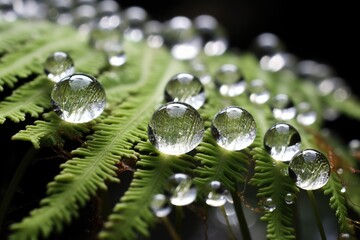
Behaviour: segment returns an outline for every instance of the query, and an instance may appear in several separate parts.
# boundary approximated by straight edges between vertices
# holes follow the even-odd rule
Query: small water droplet
[[[211,206],[216,207],[222,206],[226,203],[227,199],[227,197],[226,197],[228,193],[227,189],[223,186],[221,182],[217,181],[211,181],[208,186],[208,192],[207,196],[206,203],[207,204]]]
[[[157,217],[165,217],[171,212],[172,208],[171,204],[170,204],[169,200],[165,195],[161,194],[157,194],[155,195],[154,195],[152,200],[150,204],[150,207],[154,213]]]
[[[172,77],[165,87],[165,100],[168,102],[176,101],[174,102],[182,102],[186,103],[190,105],[196,109],[199,109],[205,102],[205,98],[204,87],[200,81],[196,76],[186,73],[179,73]]]
[[[90,42],[97,50],[102,51],[107,55],[109,64],[113,66],[119,66],[123,65],[126,61],[126,57],[123,45],[123,37],[121,32],[117,29],[109,29],[95,28],[91,31],[90,38]]]
[[[202,39],[204,53],[209,56],[217,56],[221,55],[225,52],[228,47],[228,41],[222,28],[214,17],[207,15],[200,15],[194,19],[194,24],[197,31],[200,35]]]
[[[276,210],[276,206],[272,198],[265,198],[263,201],[263,208],[267,211],[272,212]]]
[[[73,23],[74,25],[82,35],[86,35],[87,36],[91,31],[95,22],[96,13],[96,9],[93,2],[84,2],[77,5],[73,11],[73,16],[74,18]]]
[[[283,51],[283,44],[279,38],[274,34],[270,33],[263,33],[256,37],[256,38],[253,45],[254,51],[257,57],[260,59],[265,56],[271,56],[275,55],[275,54]]]
[[[220,93],[225,96],[229,96],[232,97],[237,96],[241,94],[245,91],[246,87],[246,82],[242,74],[237,66],[233,64],[226,64],[221,66],[219,70],[216,73],[214,79],[216,87],[218,88]]]
[[[325,109],[323,111],[323,116],[325,120],[329,121],[333,121],[337,119],[340,115],[340,113],[335,108],[329,107],[325,107]]]
[[[197,191],[194,185],[193,184],[191,177],[185,174],[180,173],[176,173],[170,177],[169,182],[168,180],[167,191],[169,192],[170,196],[170,201],[173,205],[180,206],[184,206],[190,204],[196,199]]]
[[[205,65],[201,63],[197,62],[192,62],[191,65],[191,69],[192,67],[191,73],[199,78],[202,84],[206,85],[210,83],[212,79],[210,74],[207,69]]]
[[[264,146],[266,150],[271,156],[274,159],[280,161],[290,161],[296,153],[298,153],[301,149],[301,139],[300,135],[296,129],[292,126],[288,124],[284,123],[278,123],[273,126],[265,133],[264,140]]]
[[[241,150],[251,145],[255,139],[256,135],[256,125],[254,119],[250,113],[243,109],[238,107],[230,106],[218,112],[215,116],[212,122],[211,127],[211,131],[213,136],[216,140],[219,145],[224,148],[228,150]]]
[[[341,193],[345,193],[346,192],[346,188],[347,187],[343,186],[340,191]]]
[[[52,104],[54,111],[58,114],[60,118],[68,122],[75,123],[81,123],[88,122],[98,117],[103,111],[105,107],[106,100],[104,88],[102,86],[95,78],[84,74],[74,74],[64,78],[55,84],[51,94]]]
[[[339,235],[339,239],[337,240],[350,240],[351,239],[351,235],[348,233],[340,233]]]
[[[44,64],[44,69],[45,73],[50,80],[54,82],[58,82],[63,78],[74,73],[75,71],[73,60],[71,58],[67,53],[63,52],[55,52],[50,55],[49,55]]]
[[[145,24],[144,29],[145,34],[147,43],[150,47],[154,48],[158,48],[162,47],[164,43],[164,39],[162,35],[163,29],[163,25],[161,22],[153,20],[149,21],[148,20]]]
[[[195,58],[199,53],[201,49],[201,40],[199,36],[195,32],[192,22],[188,17],[178,16],[173,18],[169,21],[165,23],[164,36],[166,45],[171,49],[171,53],[173,57],[179,60],[190,60]]]
[[[341,102],[346,100],[350,97],[351,93],[349,88],[345,84],[344,80],[338,77],[328,77],[321,80],[318,85],[318,89],[321,94],[325,96],[330,95],[328,94],[333,94],[335,100]]]
[[[72,24],[74,20],[74,16],[71,12],[74,6],[73,2],[72,1],[68,1],[64,0],[66,1],[50,1],[48,7],[47,16],[50,21],[58,23],[60,25],[68,25]]]
[[[263,104],[267,102],[270,98],[270,93],[266,88],[264,81],[260,79],[254,79],[256,80],[252,80],[249,85],[249,89],[248,89],[250,94],[249,98],[251,102],[258,104]]]
[[[186,153],[194,149],[202,140],[204,132],[204,124],[199,112],[191,106],[185,103],[177,102],[171,102],[162,106],[154,112],[148,126],[148,133],[149,141],[161,152],[171,155],[177,155]]]
[[[278,94],[272,99],[271,106],[274,118],[278,120],[283,120],[285,121],[290,120],[294,118],[296,114],[296,109],[293,103],[287,94]]]
[[[354,139],[349,142],[349,147],[351,154],[355,154],[360,152],[360,140],[356,139]]]
[[[337,174],[342,175],[344,172],[343,168],[339,168],[335,171],[337,171]]]
[[[302,102],[298,104],[297,109],[297,122],[302,125],[307,126],[311,125],[316,122],[317,116],[316,112],[312,109],[310,104],[307,102]]]
[[[333,75],[333,69],[329,66],[325,64],[319,63],[312,60],[303,60],[298,63],[297,68],[297,72],[300,77],[307,79],[311,81],[316,84],[317,84],[323,79],[329,77]]]
[[[12,2],[14,11],[19,18],[26,19],[43,19],[46,17],[47,9],[47,5],[45,1],[37,0],[15,0],[13,1]]]
[[[300,152],[294,156],[289,165],[289,176],[293,178],[297,186],[302,189],[307,190],[315,190],[320,188],[324,186],[328,182],[330,175],[330,166],[329,162],[325,156],[321,153],[316,150],[311,149],[307,149]]]
[[[293,204],[294,200],[294,194],[291,193],[287,193],[285,196],[284,200],[286,204],[289,204],[287,205]]]
[[[133,6],[126,9],[123,14],[127,22],[127,28],[124,32],[124,36],[129,40],[134,42],[138,42],[142,40],[144,37],[144,25],[147,20],[148,16],[147,12],[142,8],[137,6]]]

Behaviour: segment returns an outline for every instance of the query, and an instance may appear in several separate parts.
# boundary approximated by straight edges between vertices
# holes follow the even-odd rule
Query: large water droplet
[[[208,186],[208,192],[206,200],[206,204],[211,205],[209,206],[217,207],[222,206],[226,203],[227,199],[227,195],[228,193],[227,189],[223,186],[221,182],[217,181],[211,181]]]
[[[73,23],[80,33],[84,35],[88,35],[94,25],[95,21],[94,22],[96,15],[96,10],[94,2],[88,1],[90,2],[86,2],[80,3],[77,5],[73,11],[74,20]]]
[[[169,200],[165,195],[161,194],[157,194],[155,195],[154,195],[152,200],[150,204],[150,207],[154,213],[157,217],[165,217],[171,212],[172,208],[171,204],[170,204]]]
[[[246,87],[246,82],[242,74],[237,66],[233,64],[226,64],[221,66],[219,70],[216,73],[214,79],[215,84],[221,94],[225,96],[229,96],[232,97],[237,96],[241,94],[245,91]]]
[[[215,18],[211,16],[207,15],[200,15],[194,19],[194,24],[196,29],[200,35],[202,39],[203,44],[203,48],[206,55],[211,56],[218,56],[223,54],[226,50],[228,46],[228,41],[225,36],[224,31]]]
[[[165,87],[165,100],[168,102],[174,101],[179,102],[184,102],[190,105],[196,109],[199,109],[205,102],[205,98],[204,87],[200,81],[196,76],[186,73],[181,73],[172,77]]]
[[[285,121],[290,120],[294,118],[296,114],[296,109],[293,103],[287,94],[278,94],[272,99],[271,106],[274,118],[278,120],[283,120]]]
[[[324,186],[328,182],[330,175],[330,166],[329,162],[325,156],[321,153],[316,150],[311,149],[307,149],[300,152],[294,156],[289,165],[289,176],[293,178],[297,186],[302,189],[307,190],[315,190],[320,188]]]
[[[272,198],[265,198],[262,203],[265,210],[270,212],[274,212],[272,211],[276,210],[276,205],[273,200]]]
[[[282,161],[290,161],[295,154],[301,150],[301,139],[300,135],[296,129],[290,125],[285,123],[278,123],[273,126],[265,133],[264,140],[264,146],[266,150],[275,160]]]
[[[45,73],[50,80],[54,82],[58,82],[63,78],[74,73],[75,71],[73,60],[71,58],[67,53],[61,52],[54,52],[47,58],[44,64],[44,69]]]
[[[264,81],[260,79],[254,79],[256,80],[252,80],[249,85],[249,91],[250,95],[249,97],[251,102],[258,104],[262,104],[266,103],[269,99],[270,97],[270,93],[266,88]]]
[[[317,116],[316,112],[312,109],[311,105],[307,102],[302,102],[298,104],[297,109],[297,113],[298,113],[296,118],[298,123],[302,125],[307,126],[311,125],[316,122]]]
[[[105,92],[101,84],[93,77],[83,74],[73,74],[62,79],[62,80],[55,84],[51,94],[52,104],[54,110],[59,116],[59,117],[68,122],[77,123],[82,123],[90,121],[99,116],[104,110],[106,101]]]
[[[295,196],[294,198],[294,194],[290,193],[287,193],[285,196],[284,200],[286,204],[291,205],[289,204],[293,204]]]
[[[161,152],[172,155],[177,155],[186,153],[194,149],[202,140],[204,132],[204,124],[199,112],[191,106],[185,103],[177,102],[171,102],[162,106],[154,112],[148,126],[148,131],[149,141]]]
[[[125,38],[131,41],[137,42],[141,41],[144,37],[144,25],[147,20],[148,16],[147,12],[142,8],[137,6],[127,8],[124,12],[124,15],[127,22],[128,27],[127,28],[124,32]]]
[[[212,122],[211,129],[212,134],[220,146],[228,150],[241,150],[251,145],[254,140],[256,136],[256,125],[254,119],[250,113],[243,109],[238,107],[231,106],[224,109],[218,112],[215,116]]]
[[[168,180],[167,191],[169,192],[170,196],[170,201],[173,205],[180,206],[184,206],[190,204],[196,199],[197,191],[194,185],[193,184],[191,177],[185,174],[179,173],[177,173],[170,177],[169,182]]]

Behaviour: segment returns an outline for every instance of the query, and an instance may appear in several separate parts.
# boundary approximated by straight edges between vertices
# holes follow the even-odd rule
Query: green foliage
[[[288,176],[286,164],[274,161],[263,149],[262,139],[267,129],[275,123],[268,104],[261,106],[251,103],[246,94],[233,98],[221,96],[212,84],[206,87],[207,102],[199,111],[207,124],[203,141],[193,152],[179,156],[169,156],[158,152],[147,140],[147,123],[154,110],[163,103],[163,89],[169,78],[179,72],[190,71],[189,63],[174,60],[166,49],[152,49],[144,43],[125,43],[127,61],[125,65],[117,68],[108,66],[104,54],[89,47],[86,38],[81,36],[72,29],[39,22],[35,23],[16,22],[11,24],[0,24],[0,54],[0,91],[8,95],[1,98],[0,105],[0,124],[11,122],[15,126],[20,122],[27,121],[27,127],[14,135],[11,140],[30,141],[35,148],[42,150],[48,148],[63,149],[67,141],[76,141],[82,145],[71,151],[70,158],[60,166],[61,171],[47,187],[47,195],[29,215],[19,222],[11,225],[12,232],[10,240],[48,238],[52,234],[60,232],[79,215],[79,211],[100,190],[106,190],[108,182],[119,183],[119,165],[130,160],[134,162],[135,172],[129,188],[116,205],[99,234],[101,239],[137,239],[138,235],[150,236],[156,218],[149,208],[153,194],[164,192],[166,180],[175,172],[184,172],[193,176],[197,187],[203,192],[205,184],[213,180],[219,180],[231,191],[233,197],[243,194],[238,192],[239,184],[246,184],[249,178],[250,184],[256,187],[259,206],[263,199],[271,198],[276,206],[274,211],[263,211],[262,219],[267,223],[267,239],[296,239],[294,225],[295,213],[292,205],[284,203],[285,194],[292,193],[296,199],[299,190]],[[42,63],[50,53],[56,51],[67,51],[74,60],[77,71],[96,76],[105,88],[107,97],[107,106],[101,117],[86,124],[71,124],[63,121],[51,111],[50,96],[52,84],[43,73]],[[308,82],[303,83],[292,73],[286,70],[275,73],[266,72],[260,69],[257,60],[250,54],[239,55],[228,53],[219,57],[200,57],[213,75],[221,64],[230,63],[238,65],[243,71],[247,81],[261,77],[272,94],[281,92],[291,94],[295,102],[308,101],[320,116],[325,106],[330,106],[354,118],[359,119],[359,103],[355,98],[339,103],[330,96],[324,97],[318,94],[315,86]],[[245,108],[254,116],[257,126],[257,136],[255,142],[247,149],[236,152],[227,151],[218,146],[211,135],[209,127],[212,118],[219,109],[232,105],[236,105]],[[330,204],[338,218],[340,231],[353,233],[353,226],[347,215],[347,199],[341,192],[342,185],[337,175],[332,173],[329,183],[324,187],[325,194],[331,195]],[[324,148],[315,138],[319,133],[322,121],[318,120],[312,127],[306,128],[294,122],[290,122],[300,131],[305,147]],[[240,199],[234,200],[238,212],[241,208]],[[355,160],[351,157],[347,157],[346,162],[355,165]],[[359,197],[351,199],[359,204]],[[338,143],[330,143],[337,147]],[[203,200],[201,195],[197,201]]]

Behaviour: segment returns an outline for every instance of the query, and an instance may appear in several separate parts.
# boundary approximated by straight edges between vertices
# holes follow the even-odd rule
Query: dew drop
[[[271,106],[274,118],[278,120],[283,120],[285,121],[290,120],[294,118],[296,114],[296,109],[293,103],[287,94],[278,94],[272,99]]]
[[[74,25],[82,35],[88,35],[90,32],[94,24],[94,20],[96,16],[96,9],[93,2],[90,1],[88,2],[79,3],[72,12],[74,17],[73,23]]]
[[[212,122],[211,127],[211,131],[213,136],[216,140],[219,145],[224,148],[228,150],[241,150],[251,145],[255,139],[256,135],[256,125],[253,117],[250,113],[243,109],[235,106],[230,106],[218,112],[215,116]]]
[[[274,34],[270,33],[262,33],[255,39],[253,48],[254,48],[255,53],[259,59],[260,59],[265,56],[272,56],[276,54],[277,53],[282,52],[284,48],[283,44],[279,38]]]
[[[264,140],[264,146],[266,150],[271,156],[274,159],[280,161],[290,161],[296,153],[298,153],[301,149],[301,139],[300,135],[296,129],[292,126],[288,124],[284,123],[278,123],[273,126],[265,133]]]
[[[339,239],[337,240],[350,240],[351,238],[350,234],[348,233],[340,233],[339,235]]]
[[[341,193],[345,193],[346,192],[346,188],[347,187],[343,186],[340,191]]]
[[[148,16],[147,12],[142,8],[137,6],[127,8],[124,12],[124,16],[127,22],[128,27],[127,28],[124,32],[124,34],[125,38],[129,40],[134,42],[138,42],[142,40],[144,37],[144,25],[147,20]]]
[[[149,141],[161,152],[171,155],[177,155],[186,153],[194,149],[202,140],[204,132],[204,124],[199,112],[191,106],[185,103],[177,102],[171,102],[162,106],[155,111],[148,125],[148,133]]]
[[[290,205],[293,204],[294,200],[294,194],[290,193],[287,193],[285,196],[284,200],[286,204]]]
[[[13,8],[13,4],[11,0],[6,0],[4,1],[0,1],[0,21],[12,22],[16,20],[17,19],[17,15],[14,11]]]
[[[116,1],[112,0],[102,0],[104,1],[99,1],[97,4],[97,12],[98,24],[99,28],[104,29],[124,29],[126,24],[124,19],[120,13],[119,12],[120,7],[118,3]]]
[[[211,181],[208,186],[208,191],[206,200],[206,204],[210,206],[217,207],[222,206],[226,203],[227,199],[227,195],[228,193],[227,189],[223,186],[221,182],[217,181]]]
[[[171,204],[170,204],[169,200],[165,195],[161,194],[157,194],[155,195],[154,195],[152,200],[150,204],[150,207],[154,213],[157,217],[165,217],[171,212],[172,208]]]
[[[330,107],[325,107],[325,110],[324,108],[322,115],[323,113],[323,118],[328,121],[333,121],[337,119],[340,115],[339,111],[337,109]]]
[[[103,111],[105,107],[106,100],[104,88],[102,86],[95,78],[84,74],[74,74],[64,78],[55,84],[51,94],[52,105],[55,111],[59,116],[62,119],[68,122],[75,123],[83,123],[88,122],[98,117]]]
[[[191,73],[199,78],[202,84],[206,85],[210,83],[212,79],[210,74],[207,69],[205,65],[201,63],[196,62],[192,62],[191,65],[191,69],[192,67]]]
[[[330,166],[329,162],[325,156],[321,153],[316,150],[310,149],[306,149],[296,154],[291,161],[289,165],[289,176],[294,180],[296,185],[300,188],[306,190],[315,190],[320,188],[324,186],[328,182],[330,175]]]
[[[297,115],[296,119],[299,124],[306,126],[312,125],[316,121],[317,117],[317,116],[316,112],[312,109],[310,104],[307,102],[302,102],[298,104],[297,109]]]
[[[333,75],[333,69],[329,66],[325,64],[319,63],[312,60],[303,60],[297,64],[297,74],[301,77],[309,80],[316,84],[318,84],[322,79],[327,78]]]
[[[144,30],[146,38],[147,43],[150,47],[154,48],[158,48],[162,47],[164,43],[164,39],[162,34],[163,30],[163,25],[161,22],[153,20],[149,21],[147,21],[144,26]]]
[[[167,191],[169,192],[170,196],[170,200],[171,204],[178,206],[183,206],[191,204],[196,198],[197,194],[197,190],[193,184],[191,177],[185,174],[180,173],[176,173],[170,177],[169,182],[168,180]]]
[[[182,102],[186,103],[190,105],[196,109],[198,109],[205,103],[205,99],[204,86],[196,76],[186,73],[180,73],[173,76],[167,84],[165,88],[165,100],[168,102],[176,101],[174,102]]]
[[[237,66],[233,64],[224,64],[226,65],[222,65],[215,75],[214,80],[216,86],[219,90],[220,94],[232,97],[237,96],[241,94],[245,91],[246,87],[246,82],[242,74]]]
[[[344,172],[343,168],[339,168],[335,171],[337,171],[337,174],[342,175]]]
[[[254,79],[256,80],[252,80],[249,85],[249,89],[248,89],[250,94],[249,98],[251,102],[258,104],[262,104],[266,103],[269,99],[270,97],[270,93],[266,88],[264,81],[260,79]]]
[[[265,198],[263,201],[263,208],[267,211],[272,212],[276,210],[276,206],[272,198]]]
[[[350,141],[349,144],[350,153],[352,154],[356,154],[360,152],[360,140],[356,139],[354,139]]]
[[[72,1],[50,1],[47,13],[47,16],[50,21],[58,23],[60,25],[69,25],[73,23],[74,19],[74,17],[71,11],[73,9],[74,5]]]
[[[75,71],[74,64],[72,59],[67,53],[63,52],[55,52],[50,55],[47,58],[44,64],[44,69],[45,73],[50,80],[54,82],[58,82],[63,78],[74,73]]]

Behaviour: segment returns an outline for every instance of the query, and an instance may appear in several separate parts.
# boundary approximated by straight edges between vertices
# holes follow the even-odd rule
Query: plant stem
[[[173,240],[181,240],[181,238],[178,234],[173,226],[167,217],[162,217],[164,218],[161,218],[170,235]]]
[[[221,206],[220,209],[224,217],[226,224],[229,235],[229,239],[234,240],[236,240],[236,237],[231,226],[227,215],[225,210],[224,206]]]
[[[318,211],[315,199],[313,192],[314,191],[308,190],[307,193],[314,212],[316,218],[316,222],[320,233],[321,237],[322,240],[326,240],[326,236],[323,225],[322,224],[321,218]]]
[[[243,211],[241,202],[239,196],[238,196],[236,191],[231,191],[231,195],[233,200],[235,210],[239,223],[242,235],[242,238],[247,240],[251,240],[251,236],[249,231],[245,216]]]

